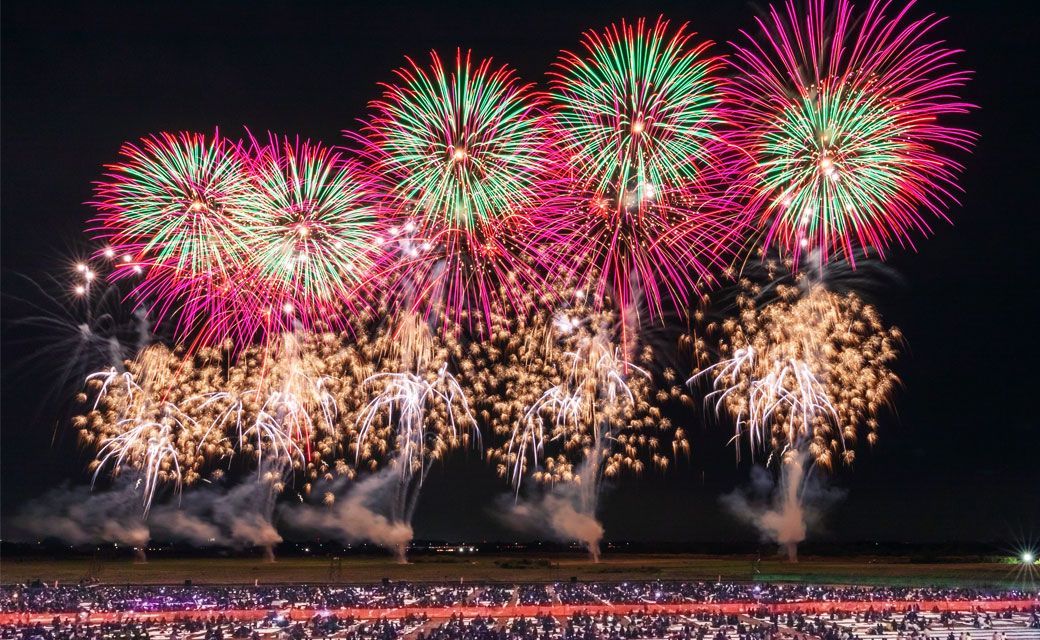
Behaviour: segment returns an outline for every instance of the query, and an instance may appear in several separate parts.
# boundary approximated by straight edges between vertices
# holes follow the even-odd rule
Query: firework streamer
[[[467,392],[448,368],[449,355],[443,348],[434,350],[435,336],[417,313],[406,314],[397,327],[392,350],[384,356],[385,365],[396,366],[397,371],[381,371],[366,378],[361,384],[372,391],[371,399],[361,410],[357,418],[358,441],[364,443],[372,432],[384,428],[391,431],[394,448],[390,464],[394,467],[394,474],[382,472],[371,479],[363,480],[356,490],[362,493],[359,498],[347,497],[346,509],[354,511],[364,508],[367,497],[373,490],[388,497],[390,525],[409,529],[428,464],[443,457],[449,449],[469,444],[471,439],[479,447],[480,435],[471,411]],[[355,463],[360,464],[363,451],[359,447]],[[399,557],[403,559],[404,547],[398,546]],[[375,531],[382,531],[382,527],[371,527]]]
[[[738,497],[731,500],[738,512],[750,513],[761,531],[781,544],[792,560],[807,528],[805,501],[811,492],[809,480],[814,468],[830,469],[836,455],[847,465],[854,461],[856,442],[864,430],[871,445],[877,441],[877,413],[887,405],[898,380],[888,366],[896,358],[901,337],[897,329],[885,328],[877,311],[853,293],[838,294],[825,288],[819,280],[797,271],[793,277],[784,275],[794,266],[791,258],[780,264],[768,259],[764,265],[770,281],[765,286],[743,279],[737,297],[738,315],[716,322],[707,322],[702,333],[694,341],[695,359],[705,367],[688,381],[709,380],[712,390],[705,396],[706,406],[734,418],[737,453],[745,439],[752,453],[767,451],[766,467],[774,465],[779,477],[772,508],[752,508]],[[762,306],[761,297],[774,298]],[[718,354],[712,364],[711,349]],[[717,349],[708,345],[717,339]]]
[[[505,442],[491,454],[503,475],[509,476],[518,497],[525,477],[550,493],[503,508],[505,519],[510,524],[528,521],[524,528],[541,525],[552,537],[583,540],[593,558],[597,560],[603,531],[595,516],[604,478],[617,476],[625,469],[638,474],[644,466],[638,452],[642,448],[657,449],[657,438],[651,434],[653,427],[667,427],[667,421],[648,401],[652,382],[647,371],[622,357],[621,349],[612,342],[616,324],[613,312],[597,311],[580,296],[573,307],[544,315],[531,326],[529,337],[513,336],[495,359],[506,358],[513,366],[491,372],[508,380],[504,386],[508,395],[520,380],[531,386],[510,404],[494,399],[492,406],[497,406],[497,422],[513,417]],[[478,381],[481,389],[503,388],[502,380]],[[642,355],[648,362],[651,353],[647,350]],[[653,452],[655,463],[664,458]],[[492,344],[492,353],[502,348]],[[531,360],[525,366],[520,357]]]

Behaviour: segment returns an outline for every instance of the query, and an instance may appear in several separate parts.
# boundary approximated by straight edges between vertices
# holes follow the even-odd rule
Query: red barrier
[[[602,605],[531,605],[498,607],[484,606],[428,607],[372,608],[368,609],[354,608],[322,609],[300,608],[283,609],[278,612],[292,620],[306,620],[318,614],[334,614],[341,617],[350,616],[360,619],[400,619],[410,615],[423,614],[433,619],[447,618],[457,614],[464,617],[489,616],[499,619],[509,617],[548,615],[559,617],[572,615],[576,613],[624,615],[635,612],[657,614],[692,614],[701,612],[712,613],[739,614],[758,612],[764,609],[771,613],[799,612],[813,614],[830,612],[833,608],[844,611],[889,610],[904,611],[912,607],[928,613],[934,610],[963,612],[978,610],[992,611],[1013,608],[1021,610],[1040,606],[1040,597],[1032,600],[995,601],[988,600],[914,601],[810,601],[769,604],[747,603],[683,603],[632,605],[626,604]],[[261,619],[268,615],[269,610],[237,610],[222,610],[141,612],[110,612],[92,613],[84,619],[92,623],[115,622],[131,619],[141,620],[172,619],[176,618],[208,619],[220,616],[233,620],[246,621]],[[20,624],[49,623],[56,617],[67,621],[79,617],[74,613],[0,613],[0,624]]]

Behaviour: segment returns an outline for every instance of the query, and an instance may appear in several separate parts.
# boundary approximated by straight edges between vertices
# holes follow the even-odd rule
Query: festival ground
[[[363,555],[279,558],[273,563],[258,557],[152,558],[145,562],[136,562],[129,558],[72,557],[58,560],[13,555],[0,559],[0,582],[7,584],[38,580],[53,584],[93,580],[111,584],[181,584],[190,579],[194,584],[371,583],[385,579],[419,582],[546,582],[575,579],[589,581],[653,580],[800,581],[819,583],[899,586],[992,586],[1035,589],[1040,580],[1037,571],[1030,572],[1022,565],[993,562],[918,563],[904,557],[805,557],[796,563],[754,556],[705,556],[682,554],[605,554],[599,563],[591,563],[586,554],[503,555],[461,554],[414,555],[407,564],[398,564],[390,557]]]

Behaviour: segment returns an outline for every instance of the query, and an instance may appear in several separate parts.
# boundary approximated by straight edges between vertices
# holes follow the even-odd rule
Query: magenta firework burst
[[[871,0],[864,15],[856,16],[849,1],[810,0],[805,14],[790,0],[780,9],[772,6],[767,20],[758,20],[761,34],[736,45],[734,98],[737,133],[735,141],[746,153],[743,181],[749,213],[756,216],[767,246],[774,244],[796,257],[803,251],[818,250],[823,261],[836,253],[850,259],[858,247],[882,254],[893,243],[912,246],[914,233],[931,231],[925,214],[946,218],[943,212],[957,188],[954,179],[961,166],[944,154],[950,148],[968,148],[975,134],[945,125],[945,118],[971,108],[954,94],[970,75],[953,65],[955,52],[930,39],[930,31],[940,20],[930,15],[913,21],[907,18],[912,3],[900,8],[887,1]]]
[[[256,196],[241,223],[250,250],[243,266],[251,281],[259,283],[267,298],[254,313],[261,316],[286,317],[311,327],[317,319],[334,320],[344,304],[351,304],[355,293],[373,273],[377,259],[378,210],[373,182],[363,167],[336,150],[312,143],[269,135],[264,143],[254,140],[248,165],[254,181]]]
[[[220,299],[219,289],[232,282],[247,248],[241,222],[254,205],[256,193],[249,173],[244,167],[236,145],[216,133],[212,138],[192,133],[164,133],[142,140],[140,146],[128,143],[121,149],[122,163],[108,166],[107,178],[97,184],[94,204],[99,213],[93,221],[93,233],[119,255],[130,258],[115,265],[115,277],[140,273],[141,280],[133,292],[140,301],[148,300],[162,317],[177,308],[179,329],[183,331],[210,316]]]
[[[651,26],[643,20],[585,33],[582,53],[563,53],[551,75],[555,134],[562,142],[566,172],[579,201],[554,225],[554,235],[564,237],[562,259],[580,274],[596,274],[597,282],[590,284],[600,295],[610,294],[625,308],[638,296],[645,296],[651,315],[662,312],[662,299],[670,295],[675,305],[686,307],[700,280],[711,282],[713,269],[724,265],[728,244],[738,229],[720,185],[726,147],[721,133],[723,93],[718,75],[724,62],[708,53],[710,42],[696,43],[685,25],[670,31],[668,21],[660,19]]]
[[[405,304],[428,311],[444,307],[456,316],[467,310],[481,310],[487,318],[493,308],[522,306],[526,287],[538,280],[528,261],[535,216],[551,216],[553,206],[548,202],[555,160],[551,139],[543,124],[542,99],[505,66],[494,67],[490,58],[475,64],[459,50],[454,67],[448,69],[434,52],[428,70],[409,60],[410,65],[397,71],[399,84],[386,84],[383,97],[371,104],[374,115],[357,138],[372,169],[383,181],[385,199],[393,213],[392,236],[399,249],[400,265],[395,286]]]

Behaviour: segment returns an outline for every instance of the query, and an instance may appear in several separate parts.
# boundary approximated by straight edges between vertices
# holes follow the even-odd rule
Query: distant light
[[[129,255],[123,255],[122,257],[122,261],[125,263],[127,263],[131,261],[131,256]]]
[[[286,303],[283,307],[283,309],[284,313],[289,314],[293,313],[294,307],[293,309],[293,305]]]
[[[1025,552],[1021,554],[1021,559],[1024,564],[1032,564],[1037,560],[1033,553],[1029,552]]]
[[[81,272],[86,272],[87,268],[86,264],[82,263],[80,263],[76,265],[76,269]]]
[[[110,259],[114,258],[115,254],[113,249],[109,248],[106,248],[104,252],[105,257]]]

